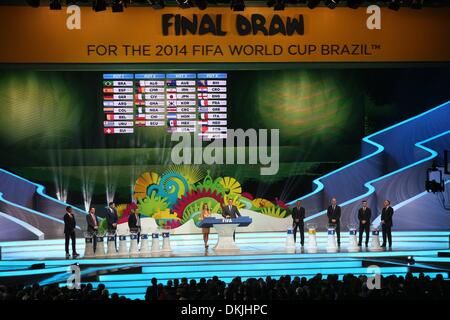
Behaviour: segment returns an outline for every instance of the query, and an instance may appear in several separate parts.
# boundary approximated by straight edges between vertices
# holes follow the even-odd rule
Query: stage
[[[2,283],[29,283],[38,282],[42,284],[58,283],[65,287],[68,274],[68,266],[75,263],[80,266],[82,283],[92,283],[95,287],[102,282],[111,293],[115,292],[133,299],[143,299],[151,278],[155,277],[160,282],[165,284],[167,280],[184,277],[198,280],[203,277],[207,279],[216,276],[228,283],[238,274],[242,279],[270,276],[274,278],[287,275],[310,278],[318,273],[325,275],[336,274],[341,278],[348,273],[359,275],[372,275],[366,267],[373,265],[379,266],[382,275],[403,275],[409,271],[418,276],[420,272],[431,277],[442,274],[445,279],[449,279],[450,257],[437,257],[449,252],[449,232],[394,232],[392,250],[373,252],[363,246],[360,252],[347,252],[348,233],[342,233],[342,245],[338,253],[326,253],[326,233],[317,233],[318,253],[308,253],[297,244],[295,253],[286,252],[286,233],[237,233],[236,242],[240,248],[240,252],[224,253],[216,253],[212,248],[217,238],[217,234],[211,234],[210,247],[206,252],[203,246],[202,235],[173,235],[171,241],[172,252],[152,254],[142,257],[120,257],[84,259],[82,255],[79,259],[64,259],[64,240],[48,240],[1,242],[0,278]],[[81,255],[84,251],[84,239],[77,239],[77,250]]]

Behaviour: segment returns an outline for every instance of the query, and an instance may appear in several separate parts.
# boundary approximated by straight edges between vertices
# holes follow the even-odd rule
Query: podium
[[[357,241],[357,231],[358,227],[354,224],[350,224],[348,225],[349,233],[349,243],[347,248],[348,252],[357,252],[360,250]]]
[[[108,234],[106,238],[107,238],[107,256],[114,256],[117,254],[116,243],[116,234],[114,233],[110,233],[112,234]]]
[[[369,249],[369,251],[375,251],[375,252],[379,251],[383,251],[383,249],[380,244],[379,239],[379,230],[377,227],[371,226],[371,243]]]
[[[287,230],[286,247],[286,251],[290,253],[294,253],[296,248],[295,249],[295,244],[293,232],[293,228],[291,227],[290,226]]]
[[[102,258],[106,256],[104,244],[104,235],[98,234],[96,236],[95,234],[96,240],[96,248],[94,256],[97,257],[102,257]]]
[[[124,256],[128,255],[127,242],[127,235],[119,235],[119,244],[118,255],[120,256]]]
[[[317,253],[317,242],[316,235],[317,225],[314,223],[309,223],[307,224],[308,234],[308,239],[307,252],[310,253]]]
[[[130,240],[129,255],[132,257],[136,257],[139,255],[138,246],[138,235],[136,232],[132,232],[131,234],[130,232]]]
[[[85,240],[85,245],[84,258],[90,258],[94,257],[94,252],[93,237],[96,236],[90,233],[86,233],[84,234]]]
[[[334,253],[337,252],[336,233],[336,225],[334,224],[328,224],[327,227],[328,240],[327,245],[326,251],[330,253]]]
[[[233,235],[237,227],[242,226],[247,226],[251,224],[252,220],[250,217],[239,217],[234,219],[230,219],[210,217],[207,217],[200,222],[200,227],[214,227],[218,234],[218,240],[214,250],[219,251],[236,251],[240,249],[234,242]]]

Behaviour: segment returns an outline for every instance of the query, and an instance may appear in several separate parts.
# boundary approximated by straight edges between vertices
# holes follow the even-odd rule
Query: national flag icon
[[[176,80],[167,80],[166,83],[167,86],[173,86],[171,87],[176,86]]]
[[[166,132],[171,133],[175,132],[175,129],[170,127],[168,127],[167,129],[166,127]]]
[[[199,93],[198,95],[198,99],[208,99],[208,97],[206,93]]]
[[[208,124],[208,122],[206,121],[197,121],[198,125],[199,125],[203,126]]]
[[[208,113],[200,113],[200,118],[203,120],[208,120]]]
[[[176,112],[176,107],[168,107],[167,110],[167,112]]]
[[[104,134],[114,134],[114,128],[104,128]]]
[[[136,122],[135,120],[135,125],[141,127],[146,125],[146,121],[141,120],[137,120]]]
[[[177,89],[175,88],[166,88],[166,92],[169,93],[176,93],[177,91]]]
[[[106,86],[112,86],[113,84],[113,82],[108,80],[109,81],[103,81],[103,85]]]
[[[142,100],[143,98],[143,94],[135,94],[135,99],[138,100]]]
[[[208,132],[208,126],[202,126],[201,128],[201,132],[204,133]]]
[[[174,100],[168,100],[167,103],[168,106],[176,106],[176,101]]]
[[[145,92],[145,88],[141,87],[138,87],[137,90],[138,93],[144,93]]]
[[[208,106],[209,104],[208,105],[208,100],[199,100],[198,103],[199,106]]]
[[[106,93],[113,93],[114,91],[114,89],[112,88],[105,87],[107,88],[103,88],[103,92]]]
[[[170,94],[168,94],[167,97],[169,99],[176,99],[176,95],[172,93]]]
[[[104,95],[103,99],[106,100],[113,100],[113,95]]]
[[[106,117],[107,120],[116,120],[114,118],[114,114],[107,114]]]
[[[198,92],[207,92],[208,90],[209,89],[205,86],[198,86],[197,89]]]
[[[114,113],[114,108],[103,108],[103,111],[106,113]]]
[[[175,120],[169,120],[169,126],[177,126],[177,121]]]
[[[208,112],[208,108],[206,107],[199,107],[198,110],[198,112],[203,113],[207,113]]]
[[[207,80],[198,80],[198,86],[206,86],[207,84]]]
[[[138,106],[145,105],[145,102],[142,100],[135,100],[135,105]]]
[[[138,114],[135,119],[138,120],[146,120],[146,116],[143,114]]]
[[[167,114],[167,119],[176,119],[176,114]]]

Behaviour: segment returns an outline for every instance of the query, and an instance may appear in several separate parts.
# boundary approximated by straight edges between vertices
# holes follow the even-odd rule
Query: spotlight
[[[51,11],[52,10],[61,10],[62,8],[60,0],[51,0],[49,6]]]
[[[347,3],[348,7],[353,8],[351,9],[356,9],[361,5],[362,1],[363,0],[347,0]]]
[[[339,2],[339,0],[326,0],[325,3],[327,7],[331,9],[335,9],[337,6]]]
[[[208,4],[206,0],[195,0],[195,2],[196,6],[200,9],[198,10],[205,10],[207,8]]]
[[[93,10],[97,12],[104,11],[106,10],[107,6],[107,4],[105,0],[94,0],[93,3]]]
[[[192,0],[176,0],[177,3],[180,8],[185,9],[192,7],[193,5],[191,1]]]
[[[231,0],[231,6],[230,6],[233,11],[244,11],[245,7],[245,5],[244,0]]]
[[[124,4],[122,0],[114,0],[111,5],[112,12],[123,12],[124,8]]]
[[[398,11],[400,8],[400,0],[390,0],[390,2],[388,6],[388,8],[393,10]]]
[[[313,9],[319,5],[320,1],[321,0],[308,0],[308,3],[307,4],[308,8]]]
[[[149,4],[150,4],[152,8],[157,9],[163,9],[165,7],[165,3],[164,0],[147,0]]]

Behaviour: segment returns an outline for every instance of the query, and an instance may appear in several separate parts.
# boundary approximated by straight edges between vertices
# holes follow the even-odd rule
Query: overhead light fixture
[[[244,11],[245,7],[245,5],[244,0],[231,0],[231,3],[230,8],[234,11]]]
[[[192,0],[176,0],[177,3],[180,8],[184,9],[191,8],[193,5],[191,1]]]
[[[123,12],[124,10],[124,2],[121,0],[113,0],[112,4],[111,5],[112,12]]]
[[[165,3],[164,0],[147,0],[149,4],[150,4],[152,8],[157,9],[163,9],[165,7]]]
[[[388,6],[389,9],[397,11],[400,9],[400,0],[390,0],[390,2]]]
[[[337,6],[339,2],[339,0],[326,0],[325,3],[326,6],[331,9],[335,9]]]
[[[308,0],[307,4],[308,8],[313,9],[319,5],[320,1],[321,0]]]
[[[107,4],[105,0],[94,0],[93,3],[93,10],[97,12],[104,11],[106,10],[107,6]]]
[[[60,10],[62,9],[61,2],[60,0],[51,0],[49,6],[51,11],[52,10]]]
[[[205,10],[207,8],[208,4],[206,0],[195,0],[195,3],[197,7],[201,10]]]

